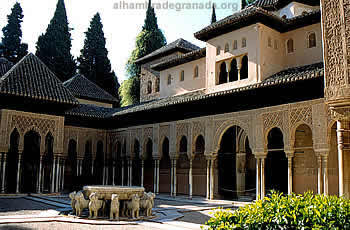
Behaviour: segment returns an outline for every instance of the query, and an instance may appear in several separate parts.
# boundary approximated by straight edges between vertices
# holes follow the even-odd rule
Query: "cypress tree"
[[[212,9],[212,13],[211,24],[216,22],[217,21],[216,17],[215,6],[213,3]]]
[[[91,21],[87,32],[85,32],[86,37],[84,42],[84,46],[78,59],[79,65],[79,69],[82,74],[108,92],[117,98],[119,98],[118,90],[119,86],[118,80],[115,74],[111,69],[111,64],[108,58],[108,52],[106,48],[106,40],[104,36],[103,27],[101,20],[100,14],[98,13],[94,15]]]
[[[65,5],[64,0],[58,0],[55,13],[49,24],[45,34],[42,34],[39,38],[36,45],[36,54],[56,75],[60,80],[64,81],[70,78],[75,74],[76,70],[76,64],[74,59],[71,53],[72,42],[70,30]]]
[[[3,34],[2,43],[3,48],[2,55],[11,62],[16,63],[28,53],[28,45],[24,43],[21,43],[22,39],[22,35],[21,24],[23,21],[23,16],[24,18],[22,7],[21,9],[20,3],[16,2],[13,7],[10,14],[7,17],[8,23],[2,30]]]
[[[122,101],[122,106],[126,106],[132,104],[138,103],[140,99],[140,81],[141,67],[135,63],[136,60],[145,56],[162,47],[167,44],[166,39],[162,31],[159,29],[156,16],[155,11],[151,4],[151,0],[150,0],[146,14],[144,25],[141,32],[137,35],[136,41],[135,48],[130,56],[126,66],[127,75],[130,78],[122,83],[127,84],[121,88],[124,90],[120,90],[120,94]]]

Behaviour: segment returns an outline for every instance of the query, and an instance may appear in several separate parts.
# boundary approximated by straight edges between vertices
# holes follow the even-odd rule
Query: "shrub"
[[[296,230],[313,229],[318,230],[339,229],[350,229],[350,201],[346,199],[334,196],[314,195],[309,191],[303,195],[298,195],[294,194],[286,196],[280,193],[272,192],[271,196],[258,201],[234,211],[220,209],[215,212],[214,217],[207,222],[210,230],[240,229],[248,229],[252,230],[259,229],[272,230],[279,229],[283,230],[288,229]]]

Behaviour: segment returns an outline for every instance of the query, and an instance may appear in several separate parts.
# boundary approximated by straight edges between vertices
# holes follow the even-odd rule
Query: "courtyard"
[[[179,196],[175,198],[165,195],[158,195],[155,201],[155,206],[153,209],[154,218],[146,221],[109,221],[105,219],[91,220],[84,218],[77,218],[70,215],[70,200],[68,195],[26,195],[5,195],[0,197],[0,229],[165,229],[169,230],[174,229],[199,229],[212,215],[214,209],[219,207],[230,208],[237,206],[244,205],[244,203],[233,203],[229,201],[214,200],[208,201],[202,198],[194,197],[191,201],[186,197]]]

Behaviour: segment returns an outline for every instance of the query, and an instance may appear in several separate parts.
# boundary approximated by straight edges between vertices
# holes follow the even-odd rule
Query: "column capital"
[[[329,148],[320,148],[318,149],[314,149],[316,156],[319,156],[317,155],[324,157],[328,157],[330,150]]]
[[[263,159],[267,158],[267,151],[265,152],[255,152],[254,154],[256,159]]]

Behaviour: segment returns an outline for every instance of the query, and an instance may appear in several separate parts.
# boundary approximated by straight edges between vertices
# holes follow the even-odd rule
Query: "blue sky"
[[[145,9],[130,9],[136,7],[135,3],[146,3],[142,0],[65,0],[70,26],[74,29],[72,32],[72,54],[77,57],[82,49],[85,37],[84,33],[88,28],[91,18],[96,12],[100,12],[103,21],[105,36],[107,40],[107,47],[112,66],[116,73],[120,82],[126,79],[125,65],[130,54],[134,47],[135,39],[143,26],[145,15]],[[193,33],[201,29],[210,23],[211,15],[211,9],[206,8],[213,3],[217,3],[217,20],[221,19],[235,12],[239,6],[241,0],[216,0],[212,1],[200,0],[153,0],[156,11],[159,26],[163,31],[169,43],[181,37],[203,48],[205,44],[195,39]],[[35,52],[35,44],[40,34],[45,32],[47,26],[55,11],[57,0],[19,0],[24,12],[24,21],[22,25],[23,37],[23,41],[28,43],[30,52]],[[1,2],[0,15],[0,28],[3,28],[7,23],[7,16],[10,12],[16,0],[4,0]],[[187,9],[192,6],[198,9]],[[165,8],[160,9],[156,8],[161,6]],[[124,9],[126,5],[129,9]],[[172,5],[174,9],[169,9]]]

